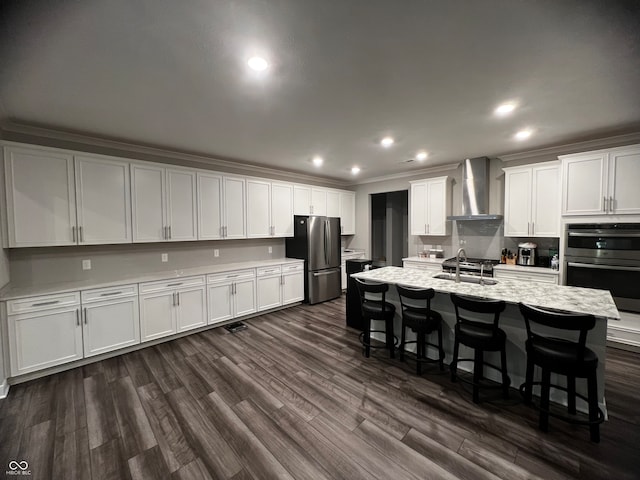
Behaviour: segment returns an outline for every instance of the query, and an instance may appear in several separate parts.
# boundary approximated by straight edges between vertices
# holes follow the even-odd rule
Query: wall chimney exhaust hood
[[[464,160],[462,174],[462,215],[452,216],[447,217],[448,220],[466,221],[485,220],[501,220],[504,216],[495,214],[488,214],[489,200],[489,184],[490,180],[489,171],[489,158],[485,157],[478,157]]]

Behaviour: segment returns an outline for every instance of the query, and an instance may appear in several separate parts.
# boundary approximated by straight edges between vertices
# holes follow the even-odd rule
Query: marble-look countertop
[[[236,270],[275,265],[283,265],[304,262],[300,259],[280,258],[282,259],[272,259],[211,265],[152,273],[134,276],[125,276],[117,278],[104,280],[89,279],[85,280],[55,283],[33,286],[16,286],[9,283],[0,290],[0,301],[4,301],[33,296],[62,293],[84,290],[155,281],[168,280],[193,276],[213,274]]]
[[[493,267],[494,270],[512,271],[516,271],[526,273],[530,272],[533,273],[542,273],[552,275],[559,275],[559,271],[550,268],[544,267],[528,266],[516,265],[498,264]]]
[[[443,258],[428,258],[422,257],[415,256],[411,257],[403,258],[402,261],[411,261],[429,263],[433,263],[442,264],[445,259]]]
[[[576,287],[501,279],[497,279],[497,285],[481,285],[469,283],[456,283],[452,280],[440,279],[433,278],[434,273],[415,269],[406,269],[398,267],[385,267],[351,275],[360,279],[425,288],[432,288],[438,292],[445,293],[452,292],[477,297],[500,300],[514,304],[521,302],[545,308],[549,308],[578,313],[592,314],[596,316],[620,320],[620,315],[609,291]]]

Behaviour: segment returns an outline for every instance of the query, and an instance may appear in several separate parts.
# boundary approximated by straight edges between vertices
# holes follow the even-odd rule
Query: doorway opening
[[[408,190],[399,191],[376,194],[371,194],[371,248],[373,264],[377,266],[402,266],[402,258],[408,257]]]

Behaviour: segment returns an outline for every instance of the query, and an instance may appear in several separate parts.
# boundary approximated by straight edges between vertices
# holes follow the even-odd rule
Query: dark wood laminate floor
[[[356,331],[344,327],[344,298],[320,305],[296,307],[252,319],[247,330],[233,335],[220,328],[12,387],[7,399],[0,401],[0,475],[11,460],[28,461],[33,479],[247,479],[272,478],[319,479],[518,479],[533,478],[640,479],[640,355],[608,348],[606,389],[610,420],[602,426],[602,444],[590,444],[587,429],[552,420],[549,435],[537,431],[537,413],[523,406],[514,390],[511,400],[474,405],[463,385],[449,383],[449,376],[431,368],[417,378],[412,361],[402,364],[377,352],[370,360],[362,357]]]

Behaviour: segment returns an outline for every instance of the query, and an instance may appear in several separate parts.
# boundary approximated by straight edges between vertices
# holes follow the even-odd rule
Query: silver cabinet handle
[[[79,309],[76,309],[76,326],[80,326],[80,320],[79,315],[80,317],[80,313]]]
[[[56,304],[60,302],[59,300],[56,300],[52,301],[48,301],[36,303],[33,303],[32,306],[41,306],[52,305]]]
[[[176,292],[177,302],[178,307],[180,304],[180,292]]]
[[[83,242],[84,241],[83,236],[83,227],[81,226],[78,227],[79,233],[79,242]]]
[[[168,287],[177,286],[179,286],[183,284],[183,282],[176,282],[178,283],[173,283],[167,284]]]
[[[105,296],[109,296],[118,295],[124,293],[121,291],[118,291],[114,292],[108,292],[100,294],[100,296],[105,297]]]
[[[88,314],[86,306],[84,309],[84,324],[86,325],[88,322]]]
[[[162,229],[163,231],[162,236],[163,240],[166,240],[167,239],[166,230],[166,226],[163,226]]]
[[[171,226],[168,226],[168,238],[171,239],[172,237],[172,235]]]
[[[76,243],[76,227],[74,226],[71,227],[72,231],[72,242],[75,243]]]
[[[173,292],[172,295],[172,305],[175,306],[176,304],[176,292]]]

